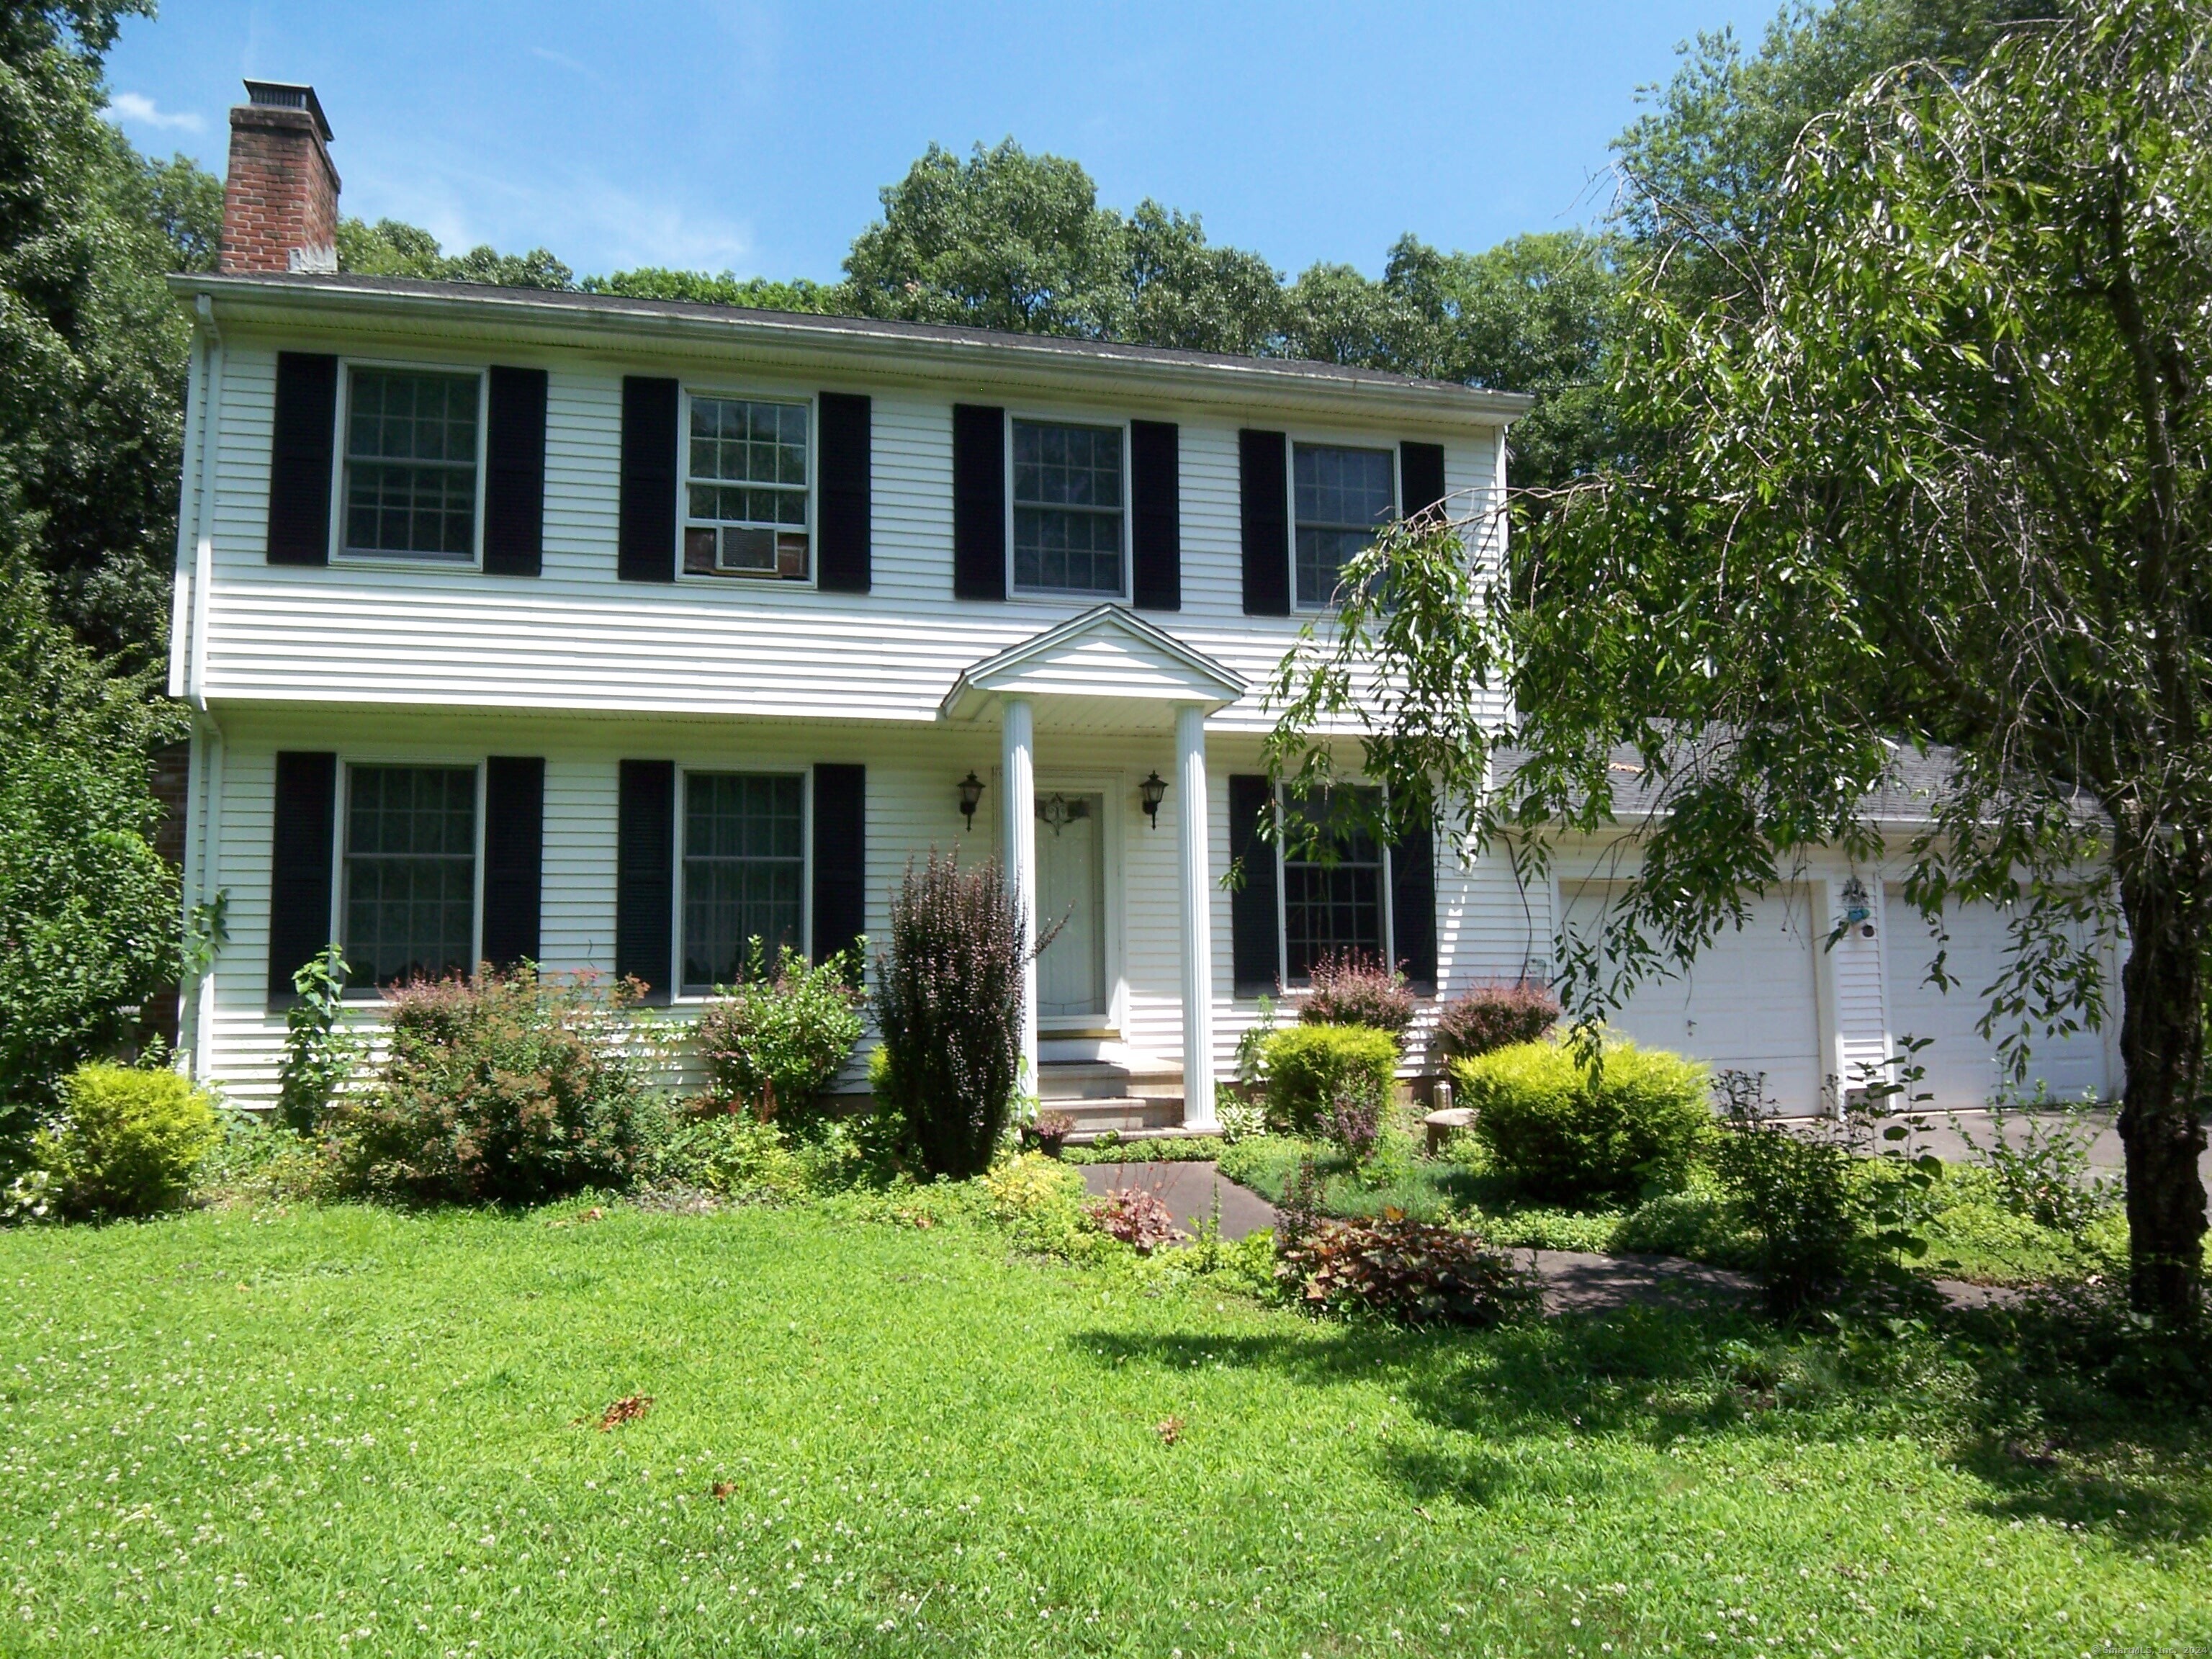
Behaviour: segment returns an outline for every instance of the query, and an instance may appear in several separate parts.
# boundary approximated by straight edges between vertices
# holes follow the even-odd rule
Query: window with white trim
[[[1396,515],[1395,456],[1392,451],[1300,443],[1293,445],[1294,550],[1294,593],[1298,608],[1320,610],[1335,603],[1343,566],[1371,542],[1378,527]]]
[[[340,550],[352,555],[456,562],[475,559],[483,377],[478,374],[362,366],[350,368],[347,392]]]
[[[804,949],[805,781],[802,775],[685,773],[681,896],[683,988],[685,994],[704,994],[737,981],[754,939],[760,939],[772,963],[781,946]]]
[[[471,974],[476,959],[477,769],[473,767],[355,765],[348,768],[339,940],[356,986],[389,986],[415,978]]]
[[[684,568],[687,574],[805,581],[811,574],[809,405],[694,393],[689,400]]]
[[[1017,591],[1119,598],[1124,592],[1124,467],[1122,428],[1014,419],[1012,427],[1012,581]]]
[[[1301,797],[1287,794],[1283,801],[1285,830],[1281,859],[1285,983],[1299,985],[1310,980],[1316,962],[1351,953],[1383,964],[1391,962],[1387,896],[1389,886],[1388,851],[1355,817],[1331,805],[1335,797],[1348,797],[1374,812],[1382,805],[1379,790],[1343,785],[1331,795]]]

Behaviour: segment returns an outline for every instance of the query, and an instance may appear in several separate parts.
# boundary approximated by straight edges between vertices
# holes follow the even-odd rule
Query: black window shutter
[[[1404,499],[1401,515],[1410,520],[1430,507],[1442,502],[1445,495],[1443,447],[1439,444],[1407,441],[1401,444],[1401,474]]]
[[[866,769],[863,765],[821,763],[814,766],[812,902],[813,958],[818,963],[853,945],[865,930],[866,861]]]
[[[953,409],[954,589],[956,599],[1002,600],[1006,598],[1006,576],[1005,423],[1003,409],[957,404]]]
[[[324,566],[329,560],[331,496],[336,426],[337,361],[335,356],[279,352],[276,368],[265,560],[270,564]]]
[[[1180,609],[1179,431],[1175,423],[1133,420],[1131,426],[1133,600],[1137,608],[1173,611]]]
[[[1437,957],[1433,834],[1430,827],[1425,825],[1407,830],[1390,850],[1392,949],[1395,966],[1404,972],[1410,986],[1419,995],[1434,995],[1437,988]]]
[[[267,1000],[270,1008],[289,1008],[295,1000],[293,975],[331,942],[337,759],[332,752],[281,751],[276,756],[267,970]]]
[[[617,875],[616,971],[619,977],[634,977],[647,984],[646,1003],[665,1006],[671,1000],[674,950],[673,936],[675,813],[675,767],[667,761],[626,760],[620,762]]]
[[[872,404],[866,396],[823,392],[817,397],[819,509],[817,585],[823,591],[866,593],[872,584],[871,523],[872,501]]]
[[[489,574],[537,577],[542,564],[548,374],[545,370],[495,366],[489,369],[483,568]]]
[[[1239,433],[1243,605],[1245,615],[1287,616],[1291,611],[1289,517],[1286,434],[1247,429]]]
[[[495,968],[506,969],[525,961],[538,962],[540,953],[544,810],[545,763],[542,757],[491,757],[486,762],[483,955]]]
[[[1278,848],[1274,842],[1262,838],[1261,831],[1273,817],[1273,792],[1265,775],[1232,775],[1228,780],[1231,857],[1238,862],[1243,881],[1231,895],[1232,967],[1235,995],[1243,998],[1275,994],[1279,989],[1281,958],[1278,904]]]
[[[679,387],[675,380],[625,375],[623,381],[618,526],[618,578],[627,580],[673,582],[677,568],[677,482]]]

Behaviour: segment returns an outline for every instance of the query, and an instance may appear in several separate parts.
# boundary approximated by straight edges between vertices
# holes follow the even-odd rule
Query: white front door
[[[1042,790],[1037,794],[1036,834],[1040,935],[1059,929],[1038,960],[1039,1018],[1097,1022],[1107,1014],[1104,796],[1101,793]]]
[[[1823,1109],[1825,1077],[1815,944],[1808,888],[1793,884],[1752,902],[1750,919],[1741,930],[1725,928],[1690,962],[1666,977],[1641,981],[1610,1024],[1642,1046],[1681,1053],[1719,1068],[1765,1074],[1766,1093],[1785,1113],[1808,1114]],[[1566,930],[1579,938],[1598,939],[1613,890],[1601,882],[1565,887]]]

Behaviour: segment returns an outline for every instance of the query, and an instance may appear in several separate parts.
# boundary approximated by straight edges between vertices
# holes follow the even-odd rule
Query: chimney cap
[[[313,88],[307,84],[247,79],[244,82],[251,105],[303,110],[312,116],[322,139],[325,143],[334,141],[334,136],[321,107]]]

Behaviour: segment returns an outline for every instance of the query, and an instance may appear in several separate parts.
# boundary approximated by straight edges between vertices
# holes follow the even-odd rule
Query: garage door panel
[[[1819,986],[1808,895],[1800,888],[1758,900],[1744,928],[1725,930],[1676,975],[1640,984],[1611,1024],[1641,1045],[1681,1053],[1721,1068],[1765,1073],[1767,1091],[1786,1111],[1819,1110],[1825,1076],[1819,1014]],[[1604,884],[1584,884],[1566,889],[1565,923],[1571,935],[1596,944],[1601,938],[1607,907],[1620,890]]]
[[[1917,1056],[1927,1076],[1912,1091],[1933,1095],[1928,1104],[1939,1110],[1973,1109],[1984,1105],[2003,1077],[1996,1056],[2004,1026],[1985,1038],[1977,1028],[1987,1010],[1987,990],[2006,969],[2009,935],[2004,914],[1989,906],[1967,906],[1946,916],[1947,942],[1936,940],[1917,909],[1905,901],[1900,886],[1886,889],[1884,927],[1890,1037],[1898,1045],[1907,1036],[1930,1040]],[[2041,1080],[2055,1096],[2075,1100],[2106,1092],[2106,1045],[2102,1033],[2085,1030],[2060,1036],[2032,1032],[2028,1091]],[[1937,951],[1945,951],[1944,972],[1956,982],[1942,990],[1927,981]]]

